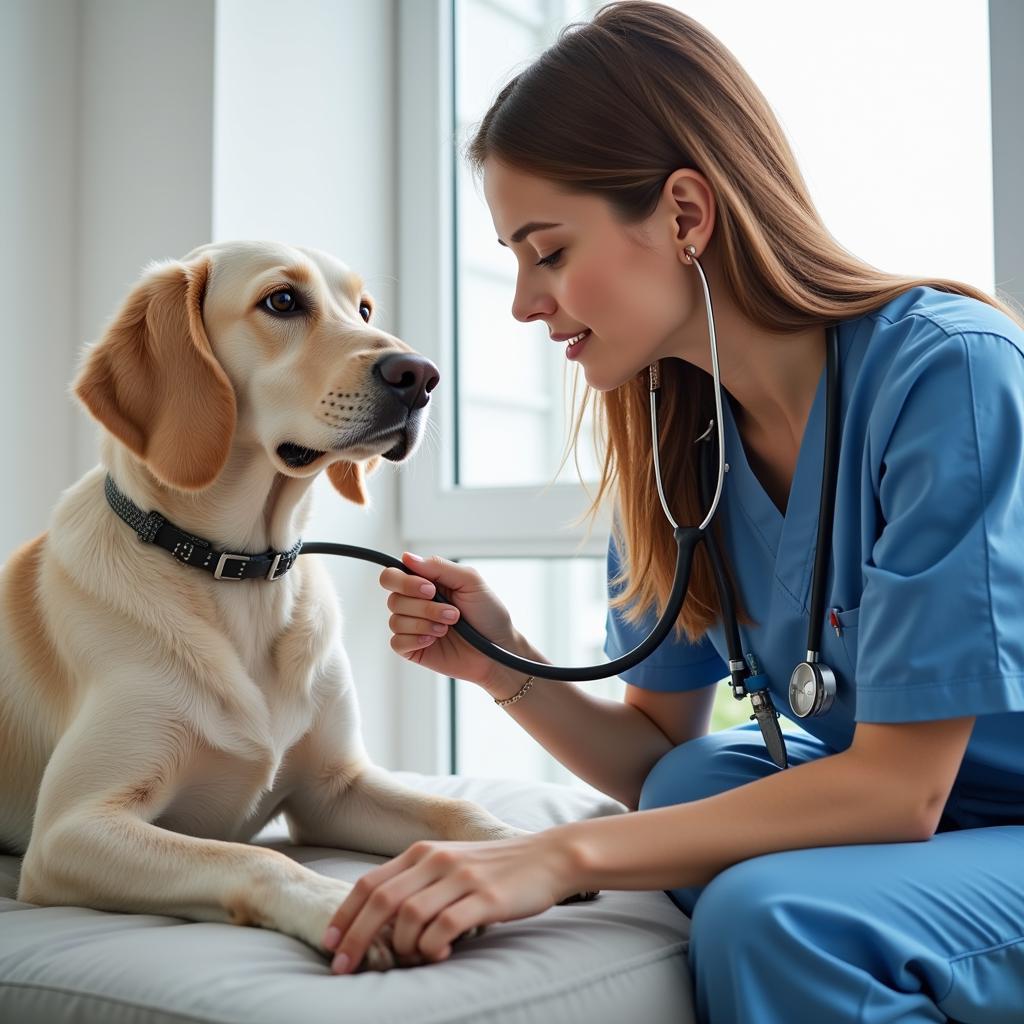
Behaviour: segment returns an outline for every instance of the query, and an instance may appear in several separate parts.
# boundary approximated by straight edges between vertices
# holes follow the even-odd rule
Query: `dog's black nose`
[[[429,393],[439,382],[439,372],[436,366],[428,359],[420,355],[409,353],[393,353],[382,358],[374,365],[373,369],[411,412],[427,404]]]

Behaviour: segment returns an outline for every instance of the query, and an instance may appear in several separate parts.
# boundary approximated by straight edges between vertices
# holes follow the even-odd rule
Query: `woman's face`
[[[555,339],[563,339],[590,330],[582,344],[571,351],[592,387],[603,392],[620,386],[659,358],[678,353],[678,333],[692,313],[692,277],[680,261],[674,237],[674,223],[660,204],[647,222],[626,226],[617,220],[609,203],[601,197],[566,193],[548,181],[489,158],[483,164],[484,192],[500,242],[510,249],[519,266],[511,314],[523,323],[541,319]]]

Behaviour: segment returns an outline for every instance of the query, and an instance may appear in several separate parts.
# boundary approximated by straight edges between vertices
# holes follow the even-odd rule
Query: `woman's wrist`
[[[596,891],[600,888],[591,849],[591,843],[586,835],[585,822],[574,822],[547,829],[534,836],[549,863],[556,884],[559,901],[584,891]]]
[[[500,665],[496,665],[496,670],[489,679],[479,685],[496,701],[507,700],[519,693],[529,678],[528,674]]]
[[[530,677],[530,673],[510,668],[494,661],[492,674],[478,684],[495,700],[506,700],[515,696],[523,687]],[[517,634],[515,640],[507,645],[506,649],[520,656],[533,660],[547,662],[521,635]]]

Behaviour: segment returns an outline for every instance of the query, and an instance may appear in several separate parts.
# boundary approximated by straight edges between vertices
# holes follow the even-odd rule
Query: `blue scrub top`
[[[849,747],[856,722],[894,723],[978,716],[946,813],[961,828],[1024,818],[1024,331],[1006,315],[981,301],[916,286],[874,311],[839,324],[841,446],[820,658],[838,678],[835,703],[825,716],[799,719],[789,710],[788,683],[793,667],[805,657],[824,453],[826,372],[823,368],[800,449],[785,516],[773,503],[748,465],[728,395],[723,388],[726,472],[718,515],[723,517],[726,552],[747,610],[759,625],[739,627],[743,653],[755,653],[779,711],[837,752]],[[669,636],[649,659],[620,676],[633,686],[662,691],[694,690],[728,677],[728,650],[721,622],[694,645]],[[621,656],[646,636],[654,615],[635,627],[609,609],[605,650],[609,658]],[[608,577],[618,570],[618,551],[609,544]],[[829,608],[838,609],[841,636],[829,625]]]

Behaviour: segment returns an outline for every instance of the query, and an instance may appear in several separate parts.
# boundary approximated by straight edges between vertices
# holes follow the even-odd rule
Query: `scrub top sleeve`
[[[1014,342],[996,333],[968,332],[943,336],[895,356],[871,415],[867,451],[882,450],[881,463],[872,462],[883,525],[865,562],[857,644],[856,720],[880,723],[930,720],[1024,710],[1024,377],[1024,357]]]
[[[649,657],[631,669],[619,673],[619,678],[630,684],[644,689],[669,692],[692,690],[712,684],[728,675],[728,670],[706,634],[695,644],[676,640],[672,631]],[[646,638],[658,618],[650,612],[636,625],[627,622],[619,609],[609,607],[606,620],[606,635],[604,651],[608,659],[614,659],[632,650]],[[607,561],[609,598],[620,591],[623,586],[613,589],[611,580],[619,571],[619,554],[613,536],[609,543]]]

